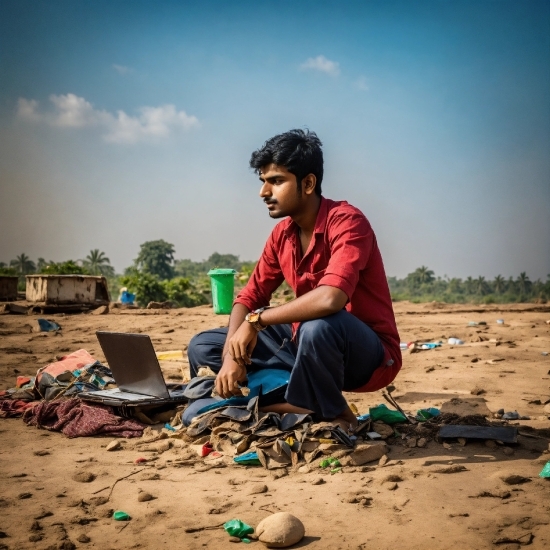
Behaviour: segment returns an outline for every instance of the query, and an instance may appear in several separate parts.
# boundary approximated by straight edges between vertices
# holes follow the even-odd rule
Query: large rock
[[[378,443],[359,444],[349,456],[345,457],[342,465],[359,466],[379,459],[388,452],[388,448],[385,442],[376,442]]]
[[[280,512],[271,515],[261,521],[256,528],[255,533],[259,540],[265,544],[269,548],[283,548],[288,547],[297,543],[304,537],[305,531],[304,526],[300,520],[291,514],[284,512]]]

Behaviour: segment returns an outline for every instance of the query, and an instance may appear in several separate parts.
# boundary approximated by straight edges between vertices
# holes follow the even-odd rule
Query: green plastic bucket
[[[207,272],[211,279],[211,284],[214,312],[217,314],[230,314],[232,309],[234,290],[234,276],[236,271],[232,269],[214,269]]]

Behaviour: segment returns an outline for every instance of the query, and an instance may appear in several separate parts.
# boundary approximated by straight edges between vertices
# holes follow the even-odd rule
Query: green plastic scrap
[[[234,536],[240,538],[245,542],[244,538],[254,532],[254,528],[246,524],[238,519],[234,519],[226,522],[223,526],[225,530],[230,536]],[[251,541],[247,539],[247,543]]]
[[[241,465],[261,465],[261,463],[256,452],[248,452],[235,457],[234,458],[234,462]]]
[[[341,465],[338,459],[337,459],[333,457],[329,457],[320,461],[319,466],[320,468],[324,469],[328,467],[335,468],[340,467]]]
[[[402,423],[407,421],[406,417],[400,412],[389,409],[385,404],[381,404],[375,407],[369,409],[370,416],[373,421],[381,421],[389,425],[398,423]]]
[[[127,513],[123,511],[119,510],[118,510],[113,513],[113,519],[117,521],[129,521],[132,517]]]
[[[337,467],[335,468],[330,470],[331,475],[332,474],[335,474],[342,471],[342,467]]]
[[[539,475],[539,477],[544,478],[550,478],[550,461],[548,461],[543,468]]]

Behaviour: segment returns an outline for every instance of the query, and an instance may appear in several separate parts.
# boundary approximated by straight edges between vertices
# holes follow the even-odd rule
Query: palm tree
[[[91,274],[96,275],[111,275],[114,270],[110,264],[110,259],[104,255],[106,254],[98,249],[92,249],[90,253],[83,262],[84,266],[89,270]]]
[[[22,253],[22,254],[18,256],[13,260],[11,260],[10,265],[12,267],[17,271],[19,275],[25,275],[34,272],[36,269],[35,265],[26,254]]]
[[[464,282],[467,294],[472,294],[474,291],[475,282],[473,278],[469,275]]]
[[[475,285],[476,294],[480,295],[480,296],[485,294],[488,286],[484,276],[480,276],[474,281]]]
[[[434,279],[434,273],[431,269],[430,271],[427,266],[422,266],[415,271],[415,272],[419,282],[422,284],[423,283],[428,283],[433,281]]]
[[[528,291],[530,288],[532,284],[529,278],[526,274],[526,272],[521,272],[517,279],[517,284],[521,295],[525,295]]]
[[[495,294],[501,294],[504,292],[505,288],[505,281],[504,277],[499,274],[495,278],[493,282],[493,286]]]

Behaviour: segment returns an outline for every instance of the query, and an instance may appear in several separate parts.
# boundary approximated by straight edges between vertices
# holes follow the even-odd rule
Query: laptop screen
[[[120,390],[148,396],[163,398],[169,398],[169,394],[149,335],[122,333],[96,332],[98,339],[114,378]]]

